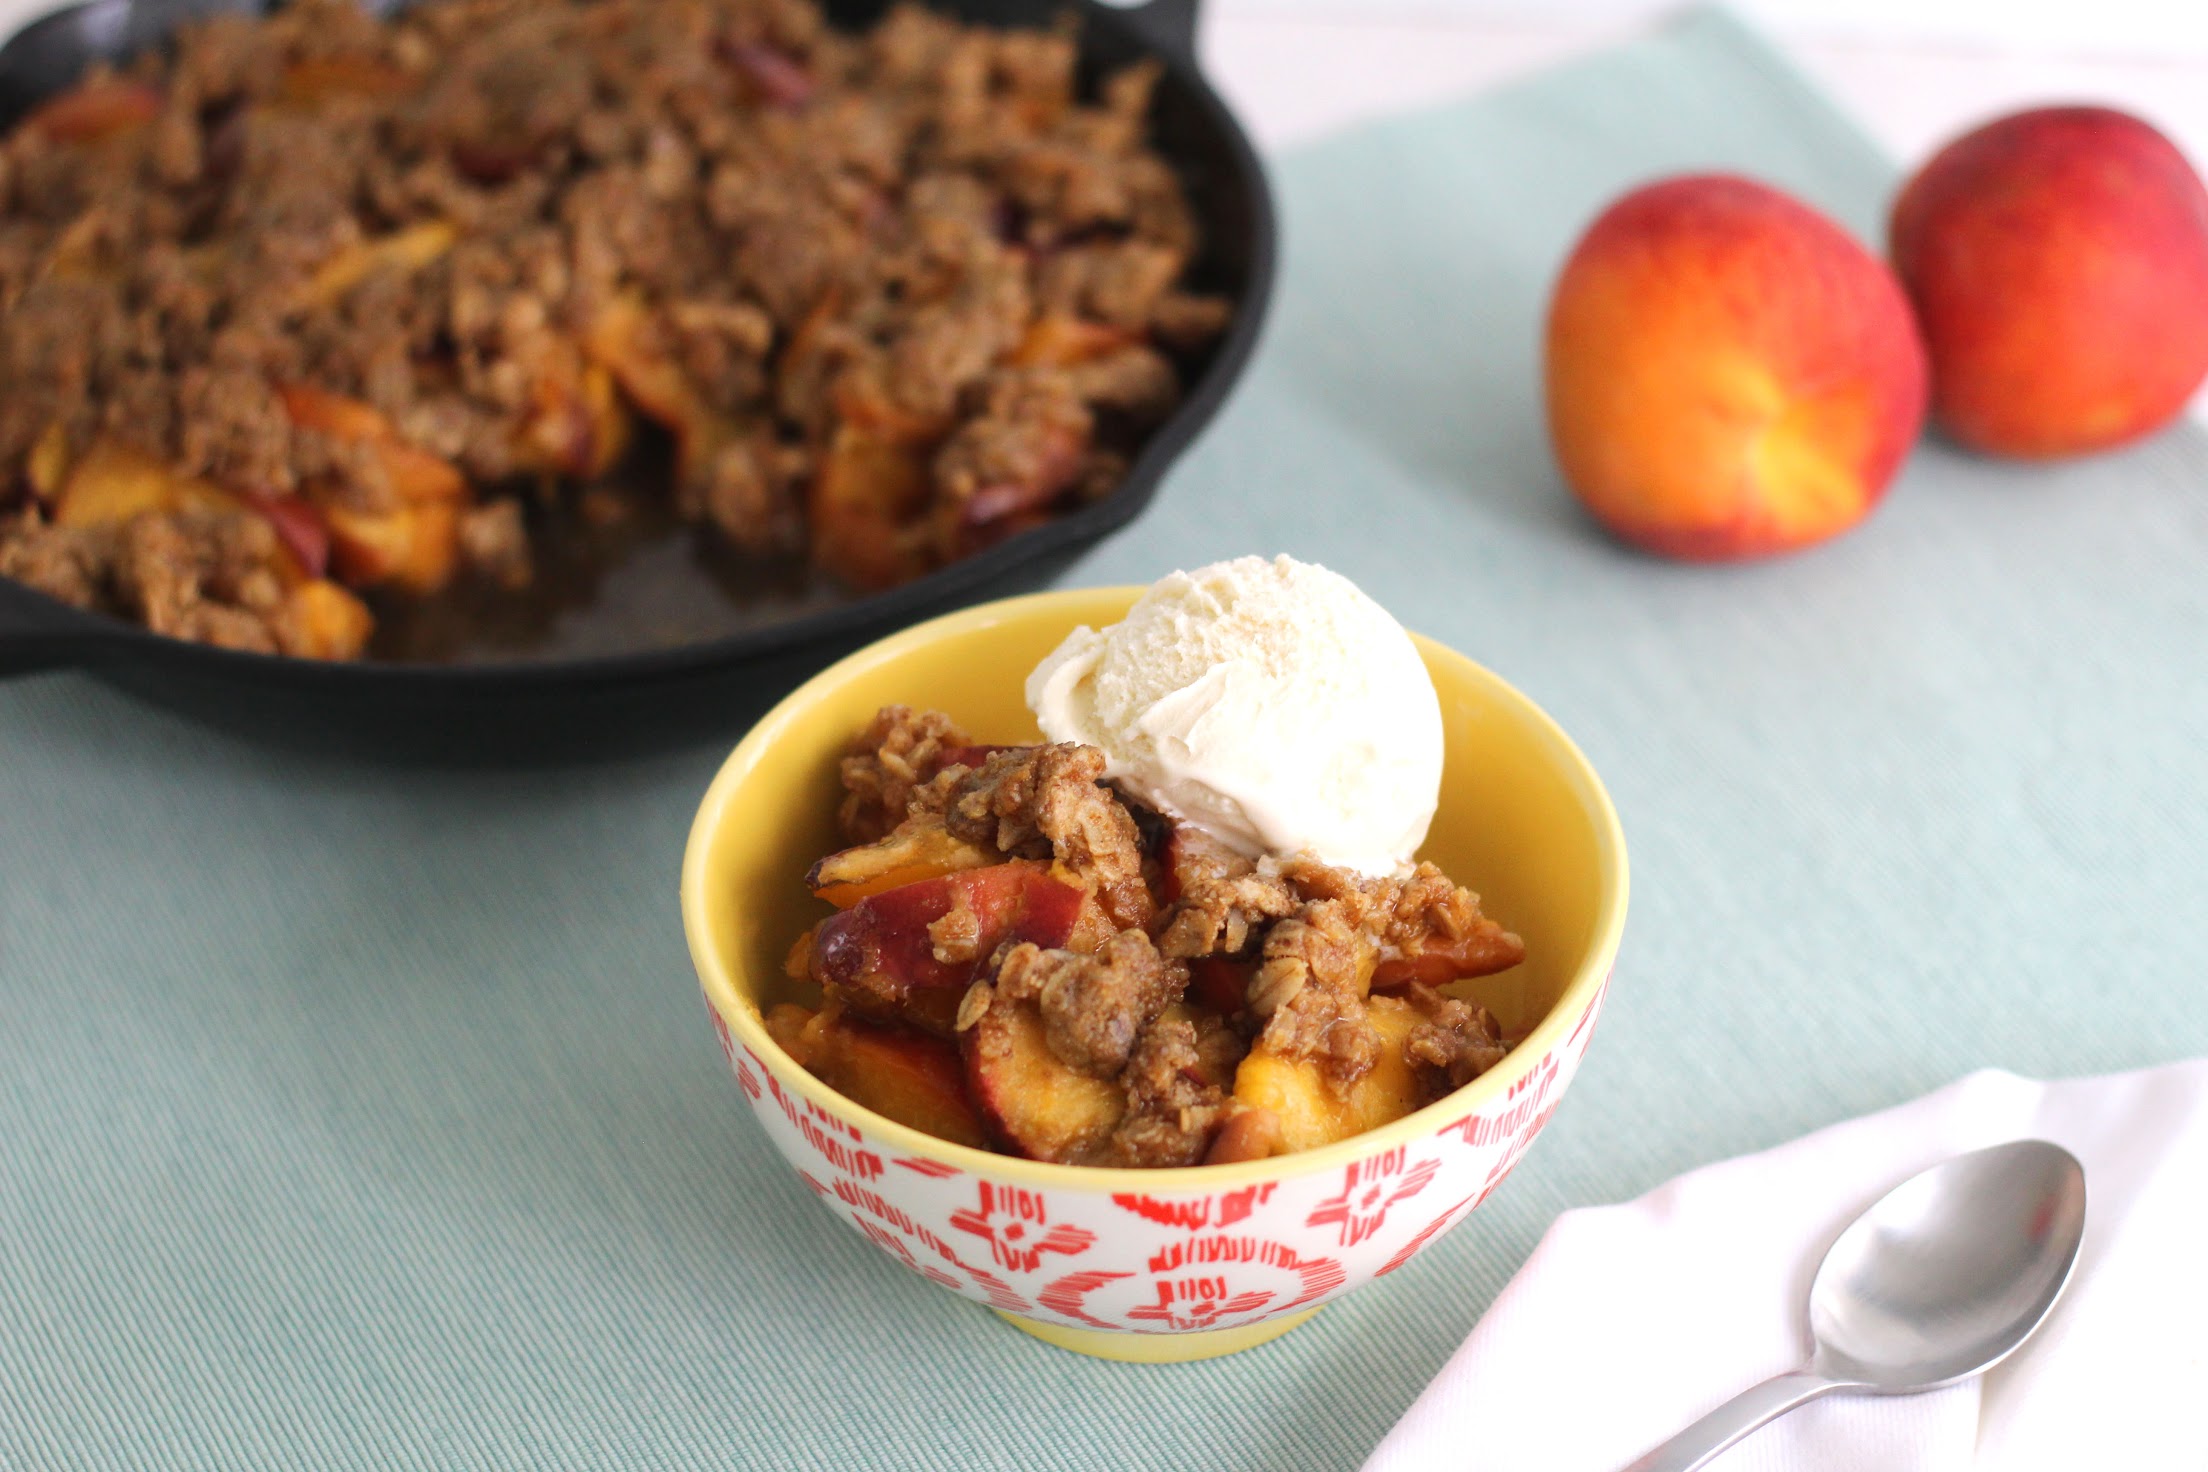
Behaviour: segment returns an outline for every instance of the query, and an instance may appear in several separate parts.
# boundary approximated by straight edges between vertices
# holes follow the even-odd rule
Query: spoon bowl
[[[1833,1393],[1909,1394],[1935,1389],[1982,1374],[2018,1349],[2050,1314],[2073,1268],[2083,1237],[2086,1197],[2083,1167],[2066,1149],[2046,1141],[2024,1139],[1954,1157],[1902,1182],[1856,1219],[1829,1248],[1812,1285],[1808,1314],[1816,1347],[1810,1366],[1748,1388],[1633,1464],[1626,1472],[1691,1472],[1766,1422],[1808,1401]]]
[[[2084,1228],[2084,1170],[2069,1152],[2048,1142],[2027,1139],[1958,1156],[1902,1183],[1855,1221],[1829,1249],[1810,1294],[1810,1324],[1818,1349],[1812,1367],[1831,1378],[1893,1394],[1927,1390],[1981,1374],[2017,1349],[2051,1310],[2072,1269]]]

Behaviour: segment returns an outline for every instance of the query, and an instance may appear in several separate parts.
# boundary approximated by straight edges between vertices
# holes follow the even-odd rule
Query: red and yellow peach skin
[[[1994,121],[1948,144],[1917,173],[1897,199],[1891,222],[1891,254],[1920,316],[1933,365],[1934,416],[1955,440],[1979,450],[2020,457],[2051,457],[2112,447],[2148,434],[2176,416],[2208,373],[2208,191],[2175,145],[2137,118],[2104,108],[2075,106],[2035,109]]]
[[[1698,561],[1749,558],[1804,547],[1852,527],[1878,502],[1921,428],[1928,393],[1926,358],[1900,287],[1887,270],[1834,222],[1775,189],[1744,178],[1702,174],[1661,181],[1624,195],[1598,218],[1572,252],[1553,293],[1545,338],[1548,423],[1564,478],[1593,514],[1620,538],[1655,552]]]

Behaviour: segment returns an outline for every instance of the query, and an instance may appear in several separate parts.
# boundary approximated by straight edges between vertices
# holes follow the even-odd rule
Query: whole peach
[[[1621,538],[1656,552],[1698,560],[1750,558],[1807,546],[1852,527],[1878,502],[1921,428],[1927,393],[1927,363],[1904,297],[1890,273],[1835,222],[1771,187],[1741,177],[1697,174],[1639,187],[1609,206],[1574,247],[1553,293],[1546,333],[1546,408],[1563,476],[1596,517]]]
[[[2079,106],[2036,109],[1994,121],[1950,143],[1925,165],[1900,193],[1891,218],[1891,254],[1918,311],[1933,363],[1934,415],[1954,439],[1980,450],[2021,457],[2050,457],[2111,447],[2145,435],[2177,415],[2208,372],[2208,190],[2177,148],[2147,123],[2111,109]]]

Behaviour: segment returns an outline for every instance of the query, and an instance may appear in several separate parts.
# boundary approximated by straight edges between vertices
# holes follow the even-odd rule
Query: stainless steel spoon
[[[1631,1465],[1625,1472],[1692,1472],[1758,1427],[1811,1400],[1833,1393],[1908,1394],[1944,1387],[1982,1374],[2022,1345],[2052,1309],[2073,1267],[2082,1237],[2086,1203],[2083,1167],[2069,1152],[2049,1142],[2025,1139],[1958,1156],[1914,1176],[1890,1192],[1855,1221],[1829,1249],[1812,1285],[1808,1311],[1816,1349],[1808,1369],[1781,1375],[1737,1395]]]

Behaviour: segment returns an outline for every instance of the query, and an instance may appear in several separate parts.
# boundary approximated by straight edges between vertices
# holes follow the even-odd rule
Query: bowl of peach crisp
[[[1167,1362],[1227,1353],[1276,1338],[1341,1293],[1397,1270],[1472,1212],[1516,1164],[1556,1107],[1591,1039],[1623,928],[1628,886],[1624,839],[1601,781],[1565,734],[1529,700],[1478,663],[1402,628],[1347,578],[1291,559],[1246,557],[1134,587],[1051,592],[986,604],[916,626],[856,653],[796,690],[743,738],[712,783],[693,824],[681,882],[684,921],[714,1029],[753,1115],[820,1205],[900,1263],[1055,1345],[1112,1358]]]

